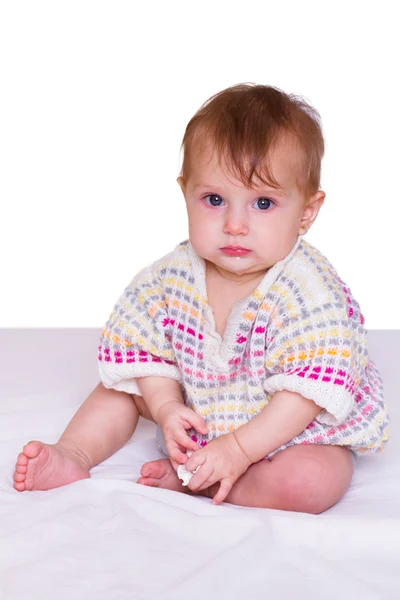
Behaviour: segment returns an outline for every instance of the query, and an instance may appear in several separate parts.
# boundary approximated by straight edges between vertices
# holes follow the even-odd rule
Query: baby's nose
[[[240,235],[238,234],[246,235],[248,232],[248,218],[246,212],[242,210],[228,210],[226,214],[224,225],[224,233],[234,235]]]

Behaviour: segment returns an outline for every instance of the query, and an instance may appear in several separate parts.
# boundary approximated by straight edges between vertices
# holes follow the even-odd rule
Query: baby
[[[241,506],[262,507],[319,514],[338,502],[350,484],[356,455],[380,452],[388,440],[389,430],[381,377],[368,355],[367,334],[359,305],[328,260],[303,238],[318,216],[326,194],[319,189],[324,142],[317,112],[300,98],[268,86],[245,84],[231,87],[209,99],[188,123],[183,141],[184,158],[178,182],[185,198],[189,225],[189,239],[135,276],[119,299],[102,332],[98,356],[101,381],[85,401],[57,443],[51,446],[37,441],[29,442],[18,457],[14,479],[15,490],[46,490],[88,477],[91,468],[118,450],[132,437],[140,415],[157,423],[160,447],[168,457],[143,465],[139,484],[205,495],[218,504],[224,501]]]

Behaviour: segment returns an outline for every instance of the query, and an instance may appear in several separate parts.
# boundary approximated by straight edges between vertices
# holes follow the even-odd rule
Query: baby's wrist
[[[164,402],[158,408],[156,412],[153,416],[157,424],[162,426],[165,420],[175,408],[181,406],[182,402],[177,398],[173,398]]]
[[[239,439],[236,431],[233,431],[232,434],[236,447],[241,456],[244,460],[248,462],[248,466],[250,466],[254,462],[248,454],[243,446],[240,439]]]

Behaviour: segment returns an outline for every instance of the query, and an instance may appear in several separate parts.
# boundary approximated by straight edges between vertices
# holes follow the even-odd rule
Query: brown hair
[[[288,134],[300,150],[300,171],[297,183],[300,190],[308,196],[318,191],[320,185],[321,163],[324,152],[324,143],[319,113],[301,97],[293,94],[289,95],[274,87],[247,83],[230,87],[214,95],[205,102],[192,118],[186,128],[181,147],[184,153],[181,172],[183,179],[187,181],[190,170],[190,158],[193,145],[199,141],[211,140],[220,158],[224,158],[230,172],[247,187],[251,187],[253,174],[265,184],[275,188],[280,186],[268,169],[268,151]]]

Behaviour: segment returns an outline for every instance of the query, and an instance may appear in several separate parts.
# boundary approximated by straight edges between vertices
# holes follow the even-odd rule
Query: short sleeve
[[[316,418],[321,424],[338,425],[346,419],[354,407],[354,394],[360,382],[362,373],[368,361],[366,346],[366,332],[361,323],[349,318],[344,307],[339,304],[327,303],[308,310],[304,308],[296,317],[283,316],[275,319],[269,337],[265,364],[267,377],[264,384],[264,390],[271,394],[279,391],[286,390],[298,393],[304,397],[313,401],[323,409]]]
[[[99,375],[104,386],[129,393],[140,394],[136,378],[148,376],[161,376],[181,381],[180,371],[177,366],[171,341],[170,326],[165,298],[160,280],[159,270],[153,265],[143,270],[133,279],[117,302],[101,334],[98,358]]]

